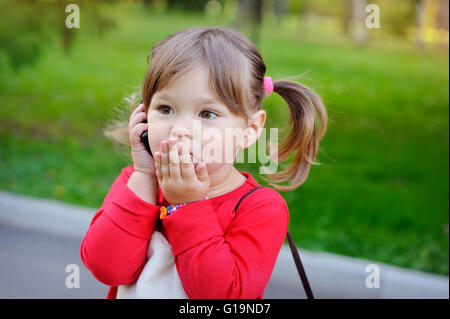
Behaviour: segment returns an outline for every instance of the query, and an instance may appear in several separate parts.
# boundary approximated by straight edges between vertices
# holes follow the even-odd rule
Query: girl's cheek
[[[149,142],[152,153],[155,153],[156,151],[160,151],[160,141],[162,141],[162,134],[163,132],[159,126],[153,126],[149,125],[148,135],[149,137]]]

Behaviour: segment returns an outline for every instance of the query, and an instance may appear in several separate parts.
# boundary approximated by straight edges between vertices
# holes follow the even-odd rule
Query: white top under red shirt
[[[127,186],[127,182],[134,170],[134,166],[126,166],[114,182],[102,205],[93,218],[81,244],[80,251],[81,259],[97,280],[110,287],[107,298],[155,298],[226,299],[230,298],[261,299],[286,236],[288,228],[289,212],[284,198],[276,191],[267,187],[256,190],[243,200],[235,213],[234,208],[242,196],[250,190],[259,185],[248,172],[239,172],[247,178],[245,183],[231,192],[205,200],[191,203],[181,207],[160,222],[160,205],[169,206],[158,185],[158,202],[154,205],[141,199]]]

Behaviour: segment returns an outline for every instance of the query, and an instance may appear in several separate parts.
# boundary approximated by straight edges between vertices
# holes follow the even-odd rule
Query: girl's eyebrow
[[[200,97],[195,100],[200,104],[204,105],[209,104],[220,104],[220,102],[215,99],[214,98],[205,96],[206,97]],[[169,95],[165,93],[160,93],[157,98],[159,99],[163,99],[169,101],[171,100]]]
[[[220,102],[213,98],[207,97],[201,97],[196,100],[201,104],[216,104],[220,103]]]

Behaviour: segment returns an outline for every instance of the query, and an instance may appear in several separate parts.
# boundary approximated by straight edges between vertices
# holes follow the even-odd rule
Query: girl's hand
[[[172,205],[191,202],[201,200],[206,196],[209,189],[209,176],[206,167],[206,163],[200,161],[195,168],[191,160],[190,153],[186,144],[182,142],[178,142],[174,139],[169,139],[169,142],[164,139],[161,143],[161,152],[155,152],[156,169],[156,173],[160,187],[167,201]]]
[[[143,123],[143,121],[147,119],[147,115],[145,112],[144,104],[140,104],[132,113],[130,117],[129,126],[129,133],[134,170],[151,176],[156,179],[156,171],[154,158],[149,154],[141,140],[140,135],[146,130],[148,130],[148,123]]]

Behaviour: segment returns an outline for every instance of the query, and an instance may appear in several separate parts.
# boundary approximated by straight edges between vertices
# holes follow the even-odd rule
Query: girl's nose
[[[175,127],[172,129],[171,136],[171,137],[176,139],[177,140],[181,140],[190,139],[190,133],[186,128],[182,127]]]

